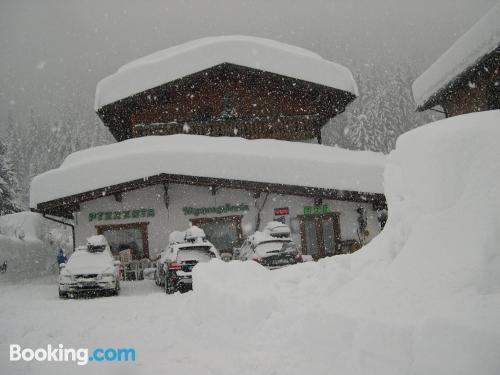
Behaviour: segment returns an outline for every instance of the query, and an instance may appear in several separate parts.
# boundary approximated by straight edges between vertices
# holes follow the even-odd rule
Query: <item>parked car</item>
[[[294,264],[303,262],[302,255],[298,247],[289,236],[290,230],[287,231],[284,225],[274,226],[276,225],[268,225],[276,222],[268,223],[265,230],[256,232],[245,240],[238,252],[239,259],[243,261],[250,260],[255,261],[269,269],[275,269]]]
[[[115,260],[112,255],[109,246],[105,237],[100,235],[90,237],[87,241],[87,246],[78,248],[70,257],[66,264],[61,264],[59,279],[59,297],[64,298],[85,293],[93,295],[101,294],[118,295],[120,287],[119,278],[119,268],[120,262]]]
[[[170,237],[169,245],[165,250],[161,252],[156,268],[155,279],[156,284],[164,287],[167,294],[175,293],[176,291],[185,292],[192,289],[192,269],[199,263],[207,262],[214,258],[220,259],[220,255],[217,249],[207,240],[203,231],[195,226],[193,226],[185,232],[174,232]]]

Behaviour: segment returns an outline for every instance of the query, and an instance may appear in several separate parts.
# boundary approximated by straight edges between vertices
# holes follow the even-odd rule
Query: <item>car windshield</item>
[[[210,246],[194,246],[190,247],[181,248],[178,250],[177,259],[178,262],[191,261],[203,262],[207,262],[214,257],[214,253],[210,251]]]

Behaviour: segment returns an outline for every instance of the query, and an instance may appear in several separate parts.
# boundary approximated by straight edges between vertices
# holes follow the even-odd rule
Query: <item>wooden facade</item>
[[[423,105],[417,108],[420,111],[430,109],[436,106],[441,106],[447,118],[448,117],[455,116],[468,113],[500,109],[500,45],[498,48],[482,58],[477,64],[465,71],[460,73],[454,80],[435,94]]]
[[[344,91],[272,73],[231,64],[224,63],[200,72],[195,73],[100,108],[98,114],[118,141],[130,138],[149,135],[165,135],[183,133],[216,136],[239,136],[250,139],[267,138],[294,140],[304,140],[321,137],[321,128],[331,118],[344,111],[345,107],[354,99],[354,95]]]

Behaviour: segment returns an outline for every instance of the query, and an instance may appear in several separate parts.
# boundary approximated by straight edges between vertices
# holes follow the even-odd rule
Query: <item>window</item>
[[[319,214],[303,215],[299,216],[300,221],[302,244],[302,252],[316,259],[341,253],[341,246],[340,227],[338,217],[338,213],[329,213],[327,214]]]
[[[221,252],[228,252],[233,253],[233,248],[239,245],[242,239],[241,220],[241,216],[228,216],[224,217],[203,218],[195,219],[191,219],[192,224],[197,226],[203,229],[208,240]]]
[[[133,259],[141,259],[149,257],[148,240],[147,223],[133,223],[131,224],[106,225],[96,226],[97,233],[105,236],[110,246],[113,255],[118,255],[120,251],[127,250],[131,251]]]

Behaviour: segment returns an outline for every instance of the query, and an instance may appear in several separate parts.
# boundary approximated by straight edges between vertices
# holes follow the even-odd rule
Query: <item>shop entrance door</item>
[[[341,253],[341,246],[340,227],[338,217],[338,213],[327,213],[329,214],[307,215],[299,216],[301,225],[302,251],[305,254],[310,255],[315,259],[323,258],[323,257],[335,255]]]

